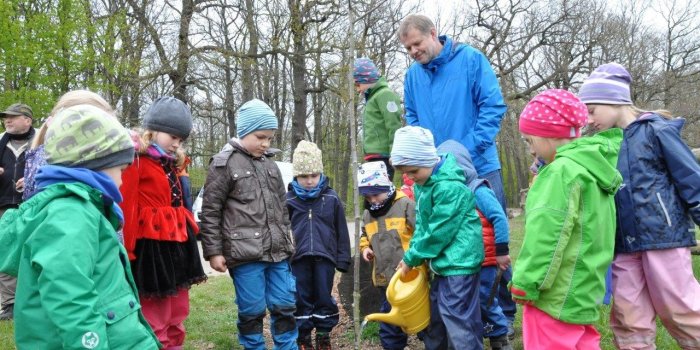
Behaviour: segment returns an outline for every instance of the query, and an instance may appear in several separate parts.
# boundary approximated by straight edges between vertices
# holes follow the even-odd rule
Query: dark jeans
[[[331,295],[335,270],[335,266],[332,261],[322,257],[306,256],[292,262],[292,271],[296,279],[297,297],[295,314],[300,337],[308,336],[315,327],[318,332],[330,332],[339,320],[339,312],[336,301]]]
[[[481,318],[479,292],[480,278],[478,273],[470,275],[446,276],[435,276],[431,282],[430,293],[430,303],[431,311],[430,322],[423,339],[426,350],[438,350],[453,349],[468,350],[483,349],[483,342],[482,338],[483,328]]]

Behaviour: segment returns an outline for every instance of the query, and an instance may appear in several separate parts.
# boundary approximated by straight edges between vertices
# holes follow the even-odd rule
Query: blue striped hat
[[[630,85],[632,81],[630,73],[622,66],[616,63],[608,63],[602,65],[595,69],[583,83],[579,91],[578,95],[581,101],[586,104],[630,105],[632,104],[630,92]]]
[[[253,99],[243,104],[238,110],[236,123],[238,138],[242,138],[254,131],[259,130],[274,130],[278,129],[278,121],[272,109],[267,104],[262,101],[257,99]]]
[[[439,160],[432,133],[427,129],[415,126],[406,126],[396,130],[390,159],[393,166],[433,167]]]

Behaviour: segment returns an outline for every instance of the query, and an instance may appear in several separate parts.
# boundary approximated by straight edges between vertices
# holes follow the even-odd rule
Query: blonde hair
[[[146,154],[148,148],[154,141],[158,131],[137,129],[133,129],[139,134],[139,143],[138,154]],[[185,164],[186,156],[184,151],[181,146],[177,148],[175,155],[175,164],[177,168],[181,168]]]
[[[650,110],[652,111],[645,110],[633,105],[629,105],[625,106],[628,107],[635,116],[635,118],[637,118],[643,114],[646,113],[652,113],[657,114],[661,116],[666,119],[672,119],[673,115],[670,111],[662,109],[658,110]]]
[[[43,123],[33,139],[31,146],[31,150],[43,145],[45,139],[45,135],[49,124],[54,116],[63,109],[78,105],[87,104],[99,108],[115,117],[113,109],[106,100],[96,93],[86,90],[73,90],[62,95],[54,106],[47,121]]]

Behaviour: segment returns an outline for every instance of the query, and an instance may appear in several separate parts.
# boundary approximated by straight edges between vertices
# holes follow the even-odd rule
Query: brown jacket
[[[255,261],[278,262],[289,258],[294,252],[293,239],[291,235],[289,218],[285,201],[285,190],[280,170],[274,162],[266,156],[254,158],[233,139],[222,151],[214,156],[211,162],[205,185],[200,224],[204,257],[208,259],[215,255],[224,255],[229,268],[242,263]]]

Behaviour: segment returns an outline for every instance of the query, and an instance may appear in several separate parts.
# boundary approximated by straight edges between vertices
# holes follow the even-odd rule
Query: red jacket
[[[134,161],[122,174],[122,185],[120,189],[123,196],[123,201],[120,205],[124,213],[124,244],[131,260],[135,259],[134,251],[137,240],[142,238],[165,241],[172,241],[183,242],[187,241],[187,225],[189,224],[196,234],[199,231],[192,214],[182,205],[178,207],[172,207],[172,194],[168,178],[160,162],[147,156],[137,155]],[[178,187],[181,182],[177,181]]]
[[[481,212],[477,208],[477,212],[482,224],[482,231],[485,255],[484,256],[484,262],[482,263],[482,267],[493,266],[497,265],[496,256],[495,235],[493,226]]]

